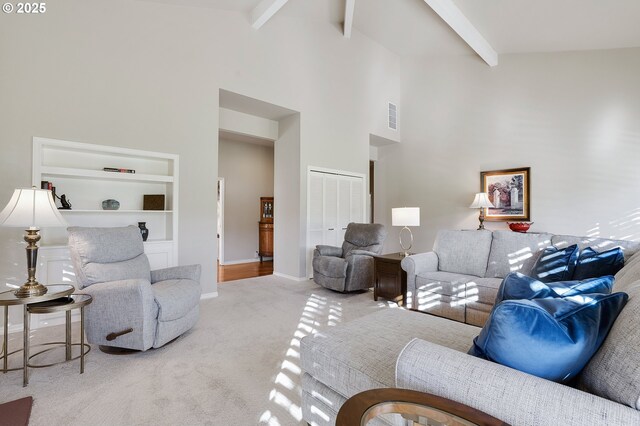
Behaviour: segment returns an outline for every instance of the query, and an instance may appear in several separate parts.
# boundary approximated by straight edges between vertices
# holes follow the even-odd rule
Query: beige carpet
[[[201,301],[201,317],[194,329],[166,347],[128,356],[106,355],[94,347],[87,357],[85,374],[79,375],[79,360],[48,368],[31,370],[29,387],[22,388],[22,371],[0,374],[0,403],[31,395],[34,399],[30,425],[293,425],[306,424],[301,421],[300,394],[299,340],[320,327],[336,325],[396,304],[379,301],[374,303],[372,292],[348,295],[331,292],[311,282],[297,282],[273,276],[264,276],[219,285],[219,298]],[[59,326],[34,331],[33,341],[62,339],[64,328]],[[19,347],[20,336],[11,335],[11,348]],[[77,333],[74,322],[74,340]]]

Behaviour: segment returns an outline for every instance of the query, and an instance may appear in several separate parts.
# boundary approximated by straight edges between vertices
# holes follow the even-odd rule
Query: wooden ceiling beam
[[[286,4],[288,0],[263,0],[251,11],[251,21],[252,27],[256,30],[260,28],[270,19]]]
[[[489,66],[493,67],[498,65],[498,54],[482,35],[464,15],[452,0],[423,0],[472,48]]]
[[[352,30],[353,24],[353,20],[355,8],[355,0],[346,0],[345,7],[345,14],[343,32],[345,38],[350,38]]]

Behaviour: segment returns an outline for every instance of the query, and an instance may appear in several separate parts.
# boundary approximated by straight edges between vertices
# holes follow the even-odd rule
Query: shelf
[[[106,213],[110,214],[125,213],[132,213],[136,214],[143,213],[173,213],[173,210],[116,210],[82,209],[73,209],[69,210],[63,209],[59,209],[58,211],[63,214],[72,213]]]
[[[56,249],[68,249],[68,245],[62,244],[54,244],[48,245],[44,244],[46,245],[42,245],[38,248],[47,250]],[[150,239],[145,242],[143,242],[144,245],[155,244],[161,244],[172,243],[175,241],[171,240],[152,240]]]
[[[98,170],[93,170],[69,168],[46,166],[42,166],[40,170],[42,175],[75,178],[89,178],[105,180],[113,180],[147,182],[159,182],[170,183],[174,181],[173,176],[141,174],[131,173],[109,172]]]

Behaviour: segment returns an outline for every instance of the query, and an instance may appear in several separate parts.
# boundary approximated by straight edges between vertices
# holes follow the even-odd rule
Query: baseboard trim
[[[203,300],[210,299],[218,297],[218,293],[216,290],[215,292],[205,293],[206,294],[201,294],[200,300]]]
[[[307,281],[307,278],[303,277],[296,277],[289,275],[273,271],[273,275],[276,276],[288,279],[299,282]]]

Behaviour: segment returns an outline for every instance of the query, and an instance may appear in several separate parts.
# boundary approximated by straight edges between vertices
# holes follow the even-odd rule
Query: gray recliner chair
[[[69,227],[69,246],[78,285],[82,292],[93,296],[93,302],[85,308],[87,340],[91,343],[100,345],[101,349],[122,348],[142,351],[163,346],[191,328],[198,320],[201,289],[200,283],[200,265],[181,266],[151,271],[139,229],[135,226],[109,228]]]
[[[386,234],[384,226],[380,224],[372,224],[350,223],[347,227],[342,247],[338,247],[323,245],[316,246],[313,257],[313,278],[316,283],[329,289],[341,292],[348,292],[367,289],[373,286],[374,280],[374,261],[372,256],[381,253]]]

